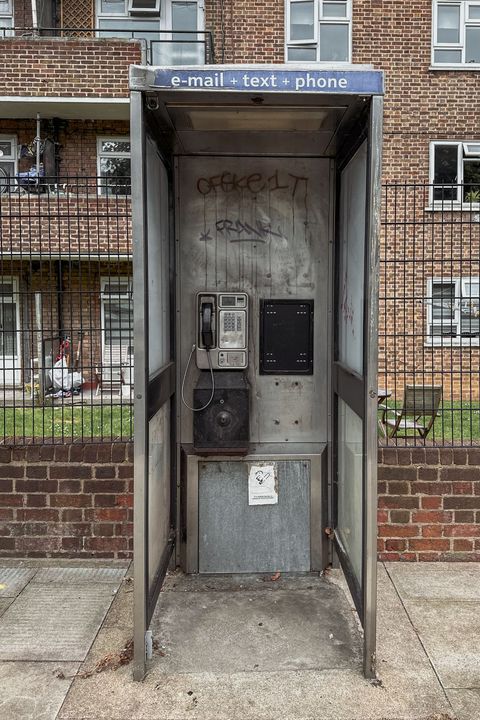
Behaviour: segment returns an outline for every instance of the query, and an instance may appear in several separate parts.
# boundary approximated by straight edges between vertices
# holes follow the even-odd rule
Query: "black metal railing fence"
[[[129,177],[38,177],[25,186],[18,178],[2,177],[0,184],[0,405],[0,442],[11,444],[130,440],[133,433],[133,321]]]
[[[480,196],[471,188],[463,187],[458,197],[470,199],[460,204],[451,199],[453,194],[427,184],[388,184],[383,187],[381,230],[379,318],[379,434],[381,443],[400,445],[421,444],[450,445],[480,445],[480,317],[479,292],[480,270]]]
[[[130,179],[125,177],[64,177],[38,177],[25,186],[16,178],[2,177],[0,186],[0,443],[45,443],[131,439],[133,432],[133,325]],[[456,205],[449,201],[432,202],[430,185],[387,184],[383,189],[381,235],[379,318],[379,441],[384,444],[480,445],[480,203]]]

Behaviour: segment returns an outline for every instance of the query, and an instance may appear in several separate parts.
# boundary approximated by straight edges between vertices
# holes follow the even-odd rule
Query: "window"
[[[97,139],[99,190],[100,194],[105,195],[130,195],[131,191],[131,185],[130,176],[131,172],[130,151],[130,139],[127,137],[115,137],[105,138],[106,137]]]
[[[16,136],[0,135],[0,194],[8,192],[12,186],[12,181],[9,179],[15,176],[17,169],[17,141]]]
[[[0,28],[13,28],[13,19],[12,0],[0,0]],[[0,31],[0,36],[9,36],[14,33],[7,30],[2,30],[4,31]]]
[[[129,0],[128,7],[128,11],[132,14],[159,14],[160,8],[160,0]]]
[[[20,355],[21,349],[19,340],[20,330],[20,310],[18,278],[12,277],[0,276],[0,386],[13,386],[21,382],[21,360]]]
[[[123,0],[97,0],[97,22],[99,29],[98,34],[102,37],[142,38],[146,40],[151,63],[155,65],[171,65],[200,64],[205,62],[206,49],[203,36],[197,34],[203,27],[203,5],[196,0]]]
[[[133,355],[133,307],[131,277],[118,277],[102,278],[101,287],[102,360],[105,365],[119,365],[131,362]]]
[[[456,67],[467,66],[480,66],[480,1],[456,0],[434,0],[433,7],[433,34],[432,65],[437,66],[452,66]]]
[[[468,208],[474,207],[476,210],[480,200],[480,141],[466,142],[449,142],[440,141],[430,143],[430,177],[431,191],[430,204],[437,204],[445,208],[455,203]]]
[[[427,287],[427,340],[429,344],[479,344],[480,326],[480,277],[462,277],[456,278],[429,279]]]
[[[346,63],[351,62],[351,0],[287,0],[287,61],[300,62]]]

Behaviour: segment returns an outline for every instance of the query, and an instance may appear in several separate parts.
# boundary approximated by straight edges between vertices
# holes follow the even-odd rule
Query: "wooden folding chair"
[[[403,406],[399,411],[382,404],[378,407],[382,410],[381,423],[386,437],[395,438],[413,438],[417,432],[423,440],[427,437],[433,425],[439,410],[443,390],[442,386],[416,385],[407,385],[404,391]]]

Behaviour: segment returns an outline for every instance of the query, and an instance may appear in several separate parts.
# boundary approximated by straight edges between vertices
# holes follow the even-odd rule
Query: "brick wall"
[[[425,561],[480,561],[480,448],[380,448],[379,452],[378,483],[379,496],[378,511],[378,550],[380,560]]]
[[[130,65],[140,63],[141,58],[140,43],[136,41],[117,39],[107,39],[23,38],[5,38],[0,40],[0,55],[2,59],[2,73],[0,77],[0,95],[13,96],[35,96],[92,97],[115,98],[128,97],[128,69]]]
[[[104,444],[75,444],[68,445],[13,447],[0,447],[0,556],[43,557],[75,556],[81,558],[126,558],[132,556],[133,514],[133,445],[128,443]]]
[[[98,195],[96,180],[84,181],[80,179],[71,179],[55,194],[0,194],[0,253],[20,253],[26,256],[30,254],[62,252],[73,257],[82,253],[97,254],[114,257],[131,254],[130,226],[131,198],[120,195],[107,197]]]

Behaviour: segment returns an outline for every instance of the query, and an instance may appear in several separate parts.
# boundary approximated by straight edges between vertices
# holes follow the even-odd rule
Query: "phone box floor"
[[[350,606],[342,589],[316,574],[311,576],[284,576],[272,581],[270,575],[246,575],[230,576],[202,575],[189,578],[181,575],[170,577],[165,589],[160,596],[152,622],[153,635],[160,643],[164,656],[158,659],[156,665],[159,671],[169,673],[271,671],[308,669],[351,668],[361,672],[361,638]]]

